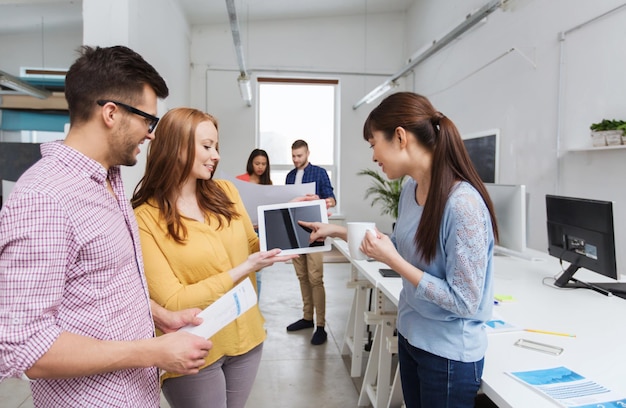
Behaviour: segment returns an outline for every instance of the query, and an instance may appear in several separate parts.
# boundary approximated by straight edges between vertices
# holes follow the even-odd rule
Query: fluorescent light
[[[396,80],[388,80],[375,88],[362,98],[354,105],[353,104],[353,109],[357,109],[361,105],[365,103],[369,104],[384,94],[397,85]]]
[[[238,78],[238,82],[241,96],[248,106],[251,106],[252,96],[250,80],[246,70],[239,26],[235,4],[235,0],[226,0],[226,2],[234,45],[239,67],[240,75]]]
[[[238,81],[240,91],[242,99],[246,102],[247,106],[251,106],[252,97],[251,84],[250,79],[249,77],[242,74],[238,79],[237,81]]]
[[[353,109],[355,110],[364,103],[368,103],[389,90],[389,87],[384,91],[380,91],[394,82],[398,79],[404,76],[422,62],[443,48],[452,41],[458,38],[477,24],[486,22],[486,17],[508,0],[491,0],[475,12],[469,15],[457,26],[438,40],[433,41],[429,46],[420,50],[409,58],[409,63],[396,73],[353,105]]]
[[[45,99],[51,96],[51,92],[46,90],[35,87],[5,72],[0,71],[0,86],[5,87],[17,92],[33,96],[41,99]],[[5,91],[0,90],[0,94],[5,93],[10,93]]]
[[[368,104],[372,102],[381,96],[386,93],[396,85],[396,83],[392,81],[388,81],[375,88],[368,94],[363,98],[364,102]]]

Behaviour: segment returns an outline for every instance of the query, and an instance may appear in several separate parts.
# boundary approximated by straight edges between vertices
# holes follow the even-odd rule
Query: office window
[[[337,117],[338,81],[334,80],[279,78],[257,78],[259,90],[258,146],[267,151],[271,166],[271,177],[274,184],[280,185],[284,184],[286,175],[293,167],[291,156],[291,144],[298,139],[303,139],[308,143],[310,152],[309,161],[313,164],[323,167],[327,170],[337,197],[338,193],[338,158],[337,147],[338,121]]]

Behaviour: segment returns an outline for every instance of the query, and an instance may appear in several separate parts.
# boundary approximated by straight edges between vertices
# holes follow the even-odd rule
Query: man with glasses
[[[97,103],[98,105],[103,106],[107,103],[112,103],[116,105],[120,106],[128,111],[128,112],[136,114],[143,117],[148,127],[148,133],[152,134],[157,124],[158,124],[159,118],[142,111],[131,106],[118,101],[108,100],[98,100]]]
[[[152,133],[158,121],[156,114],[157,98],[166,98],[169,91],[163,79],[141,56],[126,47],[118,46],[105,48],[83,47],[81,55],[68,71],[65,84],[71,127],[65,140],[41,145],[42,159],[21,176],[0,215],[0,379],[23,376],[35,380],[31,384],[34,406],[39,407],[158,407],[160,402],[158,369],[184,374],[197,373],[212,345],[208,340],[177,329],[188,324],[199,324],[198,309],[169,312],[148,298],[136,221],[124,192],[119,165],[135,165],[141,143],[154,137]],[[159,329],[169,334],[155,338],[153,321]]]

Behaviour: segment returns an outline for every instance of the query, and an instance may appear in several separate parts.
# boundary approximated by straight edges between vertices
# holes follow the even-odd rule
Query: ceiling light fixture
[[[242,99],[246,102],[247,106],[251,106],[252,96],[251,85],[250,78],[244,75],[240,75],[237,80],[238,82],[241,95]]]
[[[25,94],[36,97],[40,99],[45,99],[51,96],[51,92],[31,85],[24,81],[3,71],[0,71],[0,90],[0,94],[12,94],[16,93]],[[2,88],[7,88],[10,90],[2,89]]]
[[[386,93],[394,87],[397,86],[397,82],[388,80],[371,91],[364,99],[364,103],[370,104],[375,100],[381,96]]]
[[[382,84],[375,88],[353,105],[353,109],[355,110],[364,103],[369,103],[391,88],[387,88],[384,92],[380,90],[391,84],[411,71],[420,63],[434,54],[477,24],[484,20],[490,14],[509,0],[492,0],[476,11],[467,15],[464,21],[438,40],[434,40],[431,45],[418,54],[411,57],[407,65],[388,79]]]
[[[235,51],[239,67],[240,75],[237,80],[239,85],[241,95],[243,99],[249,107],[251,106],[252,96],[250,78],[246,69],[238,19],[234,0],[226,0],[226,4],[229,18]]]

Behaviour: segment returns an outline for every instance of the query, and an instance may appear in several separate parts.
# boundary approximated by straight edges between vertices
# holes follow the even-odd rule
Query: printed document
[[[517,372],[506,372],[508,374],[564,407],[580,408],[601,407],[607,408],[614,407],[626,407],[626,397],[615,392],[565,367],[561,366],[545,369]]]
[[[188,325],[180,329],[208,339],[257,303],[257,294],[249,278],[247,278],[225,294],[197,315],[203,319],[203,323],[197,326]]]
[[[316,188],[316,182],[299,184],[279,185],[261,185],[240,180],[222,173],[220,178],[233,182],[239,193],[242,199],[243,203],[254,226],[258,225],[258,216],[257,207],[261,205],[275,204],[289,202],[295,198],[305,196],[308,194],[315,194]]]
[[[523,328],[518,326],[515,324],[507,321],[496,312],[494,310],[491,320],[485,322],[484,325],[485,329],[488,334],[507,332],[516,331],[523,331]]]

